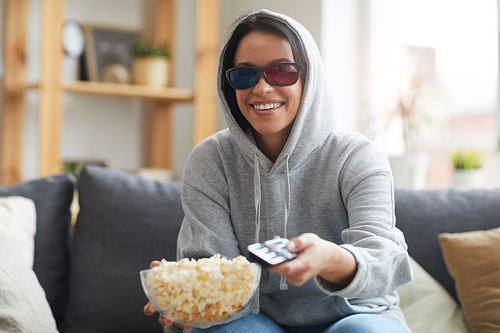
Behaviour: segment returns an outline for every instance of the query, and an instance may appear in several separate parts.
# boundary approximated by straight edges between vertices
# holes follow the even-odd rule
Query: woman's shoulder
[[[378,155],[383,154],[380,148],[372,141],[365,136],[365,135],[358,132],[340,131],[334,131],[332,136],[330,142],[336,149],[345,150],[349,154],[354,153],[372,151],[373,153]]]
[[[232,138],[228,129],[224,129],[206,138],[196,145],[191,151],[189,155],[188,159],[204,159],[216,157],[221,152],[225,149],[228,149],[224,147],[233,145],[234,140]]]
[[[232,137],[227,129],[218,132],[203,140],[192,149],[186,161],[184,172],[184,176],[189,179],[191,177],[211,178],[224,177],[225,168],[228,159],[226,155],[233,149],[236,144],[232,138]]]
[[[390,169],[387,158],[379,146],[362,134],[356,132],[336,131],[330,143],[332,148],[336,150],[338,157],[342,156],[341,160],[344,160],[344,166],[355,166],[365,168],[367,167],[386,170]]]

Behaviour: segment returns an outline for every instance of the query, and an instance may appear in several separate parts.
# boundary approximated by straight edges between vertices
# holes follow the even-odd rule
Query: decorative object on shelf
[[[81,60],[85,47],[85,39],[82,26],[77,21],[69,20],[64,23],[62,31],[62,36],[61,36],[63,48],[65,53],[62,63],[62,76],[63,82],[71,82],[79,79],[80,74]]]
[[[93,81],[102,81],[102,76],[107,65],[119,63],[131,69],[133,59],[130,47],[135,41],[141,38],[141,31],[136,29],[88,25],[84,25],[86,49],[85,55],[86,59],[85,63],[87,71],[88,78]]]
[[[389,156],[388,159],[392,169],[395,186],[402,187],[407,187],[418,190],[425,188],[430,161],[430,155],[422,151],[417,151],[417,143],[427,134],[438,131],[442,131],[445,127],[444,122],[438,116],[440,108],[440,102],[438,96],[422,78],[417,71],[411,78],[408,87],[405,92],[400,92],[396,101],[395,106],[388,115],[386,122],[386,128],[398,121],[401,127],[405,153],[400,156]]]
[[[467,188],[481,188],[484,184],[484,171],[482,167],[484,160],[484,154],[482,151],[474,149],[458,149],[453,152],[451,157],[453,162],[454,169],[451,174],[451,185],[453,186]]]
[[[65,53],[68,57],[73,58],[79,58],[83,53],[85,46],[85,39],[82,26],[78,22],[69,20],[65,22],[62,31],[62,42]]]
[[[120,83],[132,83],[132,72],[129,67],[125,64],[121,63],[112,63],[105,66],[103,70],[101,75],[101,79],[103,82]]]
[[[162,87],[168,85],[169,67],[169,60],[171,56],[166,46],[157,47],[149,40],[143,37],[132,44],[131,50],[133,57],[133,68],[134,84]]]

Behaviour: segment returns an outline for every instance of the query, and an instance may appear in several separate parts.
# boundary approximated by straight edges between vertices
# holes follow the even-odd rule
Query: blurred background
[[[456,186],[473,187],[500,187],[500,159],[499,144],[500,113],[498,109],[498,0],[308,0],[306,4],[300,0],[219,0],[217,4],[219,35],[218,52],[226,39],[231,23],[241,15],[257,9],[264,8],[291,16],[309,29],[321,51],[326,70],[330,76],[340,128],[360,132],[376,143],[388,157],[392,167],[396,185],[418,189]],[[89,161],[115,169],[137,172],[147,166],[151,104],[139,98],[122,99],[64,93],[63,98],[64,113],[60,156],[67,162]],[[150,18],[154,9],[152,0],[65,0],[64,19],[82,24],[106,25],[118,28],[147,29],[152,23]],[[175,34],[172,57],[175,61],[173,87],[192,90],[195,84],[195,28],[197,0],[183,0],[175,2]],[[38,118],[39,93],[35,90],[24,92],[25,110],[21,180],[30,180],[39,177]],[[175,105],[172,120],[173,141],[171,167],[167,170],[170,179],[181,179],[185,161],[193,145],[193,105],[189,103]],[[40,78],[41,9],[43,0],[29,0],[26,30],[26,82],[37,82]],[[65,55],[62,62],[62,81],[82,80],[82,58]],[[461,183],[454,173],[469,168],[462,165],[472,165],[476,175],[472,183]],[[4,29],[6,0],[0,0],[0,29]],[[219,109],[217,119],[217,130],[226,127]],[[0,63],[0,78],[4,77],[3,42]]]

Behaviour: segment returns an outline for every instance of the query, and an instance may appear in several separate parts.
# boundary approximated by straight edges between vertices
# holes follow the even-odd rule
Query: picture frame
[[[93,81],[102,81],[102,73],[107,65],[119,63],[125,65],[131,70],[133,58],[130,47],[133,42],[142,36],[142,30],[125,27],[118,27],[87,24],[83,26],[85,37],[85,48],[84,73],[87,79]]]

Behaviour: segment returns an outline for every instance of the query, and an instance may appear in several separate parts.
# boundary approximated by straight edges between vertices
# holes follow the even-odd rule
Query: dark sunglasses
[[[287,86],[295,84],[298,80],[301,73],[300,67],[295,63],[282,63],[261,67],[238,67],[226,70],[226,76],[229,82],[234,89],[246,89],[254,86],[258,80],[260,74],[262,74],[268,83],[275,86]]]

